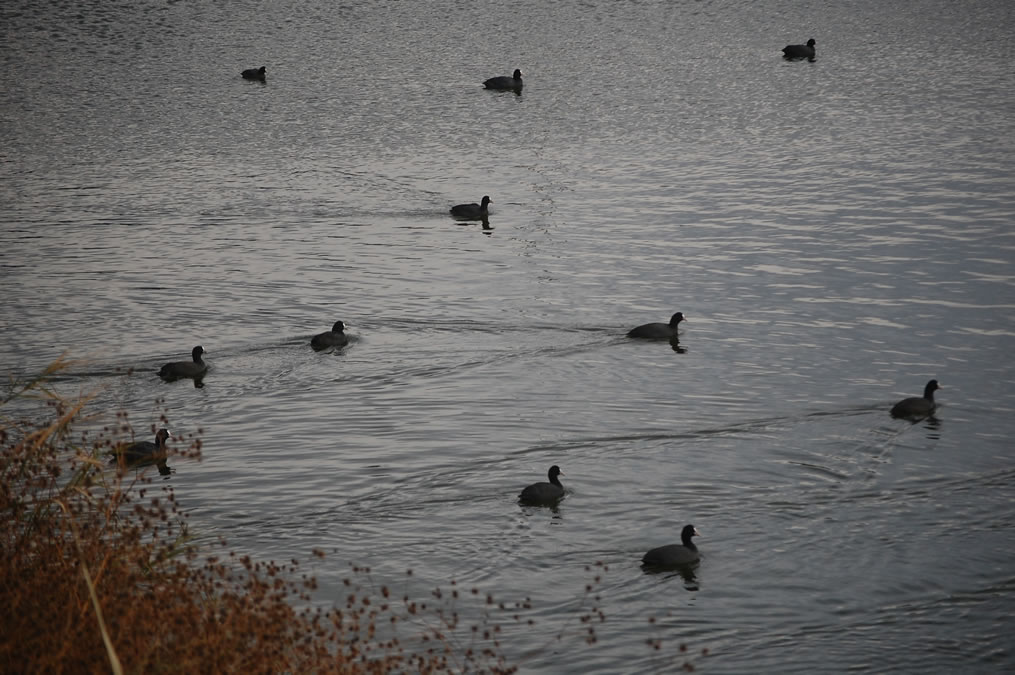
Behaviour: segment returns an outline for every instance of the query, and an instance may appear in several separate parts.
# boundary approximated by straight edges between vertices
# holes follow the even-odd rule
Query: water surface
[[[666,672],[681,642],[711,654],[697,665],[712,672],[994,672],[1012,668],[1015,381],[1015,232],[1012,7],[1005,2],[813,5],[799,2],[327,3],[7,3],[1,11],[7,86],[0,93],[0,358],[8,374],[34,373],[66,350],[87,361],[58,383],[65,392],[100,390],[95,410],[126,410],[141,435],[165,408],[176,435],[203,434],[203,462],[176,461],[171,481],[198,535],[265,559],[307,558],[318,547],[319,603],[341,602],[349,563],[368,565],[378,582],[401,582],[410,567],[419,593],[458,579],[513,602],[530,596],[535,625],[504,623],[507,651],[528,672]],[[643,551],[676,539],[688,521],[698,526],[703,560],[692,579],[640,570]],[[932,376],[941,382],[939,419],[914,425],[887,417],[894,400],[919,393]],[[556,510],[519,507],[516,493],[559,463],[569,494]],[[551,639],[580,615],[596,561],[609,565],[597,587],[605,619],[589,647],[576,629]],[[202,388],[157,379],[159,364],[185,357],[198,343],[213,367]],[[678,346],[627,340],[627,329],[679,311],[687,315]],[[341,319],[354,341],[340,353],[313,353],[308,338]],[[448,218],[448,206],[493,197],[489,229]],[[519,67],[526,73],[523,94],[484,92],[479,83]],[[816,61],[783,61],[780,48],[814,37]],[[240,70],[266,65],[268,83],[242,81]],[[644,644],[650,637],[665,641],[661,656]]]

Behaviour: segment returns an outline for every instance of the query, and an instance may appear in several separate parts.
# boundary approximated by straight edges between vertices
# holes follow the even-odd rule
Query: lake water
[[[504,624],[506,651],[527,672],[667,672],[685,642],[705,673],[994,672],[1015,670],[1015,130],[1015,4],[1008,2],[532,2],[33,2],[10,0],[0,8],[4,86],[0,92],[0,358],[5,376],[36,372],[63,352],[87,360],[57,384],[65,393],[100,390],[94,412],[126,410],[142,437],[164,408],[178,437],[203,433],[204,461],[175,460],[171,481],[197,535],[266,560],[328,556],[312,563],[320,603],[342,602],[350,563],[370,566],[375,582],[403,584],[407,568],[419,592],[457,580],[511,602],[531,596],[534,624]],[[703,559],[692,577],[642,572],[639,559],[648,548],[677,541],[685,523],[697,526]],[[894,400],[919,394],[932,376],[942,383],[937,421],[913,424],[888,417]],[[519,507],[516,496],[558,463],[569,493],[557,509]],[[157,379],[159,364],[184,358],[200,343],[212,368],[202,388]],[[577,620],[593,564],[603,561],[596,645],[585,645]],[[626,329],[684,312],[679,345],[627,340]],[[341,319],[353,341],[344,351],[314,354],[308,338]],[[489,228],[450,219],[448,207],[493,197]],[[480,82],[518,67],[526,74],[523,94],[486,92]],[[815,61],[783,61],[783,45],[817,40]],[[243,81],[239,70],[263,65],[267,83]]]

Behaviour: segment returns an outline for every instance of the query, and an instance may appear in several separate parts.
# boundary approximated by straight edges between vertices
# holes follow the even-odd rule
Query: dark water
[[[1015,111],[1011,3],[602,2],[520,3],[33,3],[13,1],[0,8],[4,86],[0,93],[0,361],[10,375],[36,371],[64,351],[88,360],[58,385],[68,393],[100,389],[96,411],[125,409],[142,434],[157,417],[162,398],[175,434],[204,433],[204,462],[177,461],[171,480],[199,535],[266,559],[308,558],[315,547],[330,553],[310,566],[321,582],[320,602],[341,601],[348,562],[369,565],[377,581],[399,580],[410,567],[420,591],[457,579],[510,601],[532,597],[535,626],[504,624],[510,654],[530,673],[670,671],[676,644],[709,649],[707,672],[996,672],[1014,668],[1015,368]],[[688,521],[698,526],[704,558],[693,579],[642,573],[638,560],[647,548],[673,542]],[[892,401],[919,392],[931,376],[941,381],[939,421],[912,425],[887,416]],[[556,462],[570,492],[557,510],[520,508],[514,497]],[[212,369],[203,388],[157,380],[160,363],[185,357],[196,343],[207,348]],[[605,562],[595,647],[571,628],[595,562]],[[685,312],[680,348],[624,339],[628,327]],[[447,207],[488,194],[494,199],[489,229],[449,219]],[[354,342],[340,353],[313,354],[307,342],[341,318]],[[526,73],[523,95],[484,92],[478,83],[519,67]],[[814,37],[816,61],[783,62],[780,47]],[[267,84],[242,81],[239,70],[267,65]],[[644,643],[664,639],[662,657]]]

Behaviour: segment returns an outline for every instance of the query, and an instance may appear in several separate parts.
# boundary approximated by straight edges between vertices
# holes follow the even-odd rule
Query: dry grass
[[[353,673],[516,672],[502,654],[502,623],[531,624],[529,600],[508,605],[475,588],[461,590],[453,580],[448,591],[436,589],[423,601],[374,583],[367,568],[352,568],[343,607],[313,609],[314,578],[302,573],[296,560],[286,565],[260,563],[228,551],[222,541],[219,555],[189,544],[185,514],[180,511],[170,482],[160,479],[154,468],[109,464],[109,455],[135,437],[125,414],[93,437],[72,431],[83,422],[88,397],[65,400],[46,387],[46,378],[69,364],[59,360],[37,379],[11,384],[10,393],[0,399],[0,627],[0,672],[21,673]],[[590,646],[597,642],[595,626],[606,620],[596,590],[607,567],[597,564],[580,603],[580,612],[557,631],[543,632],[548,644],[579,637]],[[11,401],[45,400],[45,411],[30,420],[9,420],[5,413]],[[462,599],[480,606],[477,621],[464,625],[458,613]],[[185,450],[170,450],[170,458],[200,458],[200,431]],[[660,664],[661,669],[694,669],[682,653]],[[661,639],[646,641],[655,652],[661,649]]]
[[[45,377],[67,365],[61,361],[34,381],[13,384],[0,403],[0,413],[14,399],[46,399],[48,413],[42,423],[0,418],[0,648],[0,672],[35,673],[111,672],[116,673],[363,673],[463,671],[512,672],[492,640],[460,651],[437,614],[419,624],[420,606],[406,598],[391,604],[386,588],[374,596],[352,592],[345,609],[308,610],[316,580],[301,574],[298,565],[263,564],[226,552],[210,556],[187,544],[187,527],[170,484],[152,479],[153,469],[110,465],[107,455],[133,435],[124,415],[94,438],[73,435],[72,424],[81,421],[87,398],[66,402],[45,387]],[[411,653],[400,645],[396,625],[412,624]],[[200,440],[195,438],[183,454],[200,457]]]

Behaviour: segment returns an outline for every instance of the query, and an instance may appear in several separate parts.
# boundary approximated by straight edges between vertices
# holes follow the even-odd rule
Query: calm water
[[[171,481],[197,533],[263,559],[308,558],[315,547],[330,554],[309,566],[321,581],[320,602],[341,601],[349,562],[369,565],[377,583],[400,583],[410,567],[419,593],[455,578],[511,601],[532,597],[535,628],[505,624],[509,653],[528,672],[663,672],[673,665],[644,645],[648,637],[710,650],[705,672],[992,672],[1015,669],[1015,468],[1011,438],[1015,430],[1015,53],[1011,2],[558,2],[36,3],[12,0],[0,7],[4,85],[0,93],[0,361],[6,374],[32,373],[66,350],[87,361],[59,384],[68,393],[100,389],[95,411],[125,410],[143,435],[164,405],[176,435],[204,434],[204,462],[177,460]],[[697,525],[704,558],[693,579],[642,573],[638,560],[649,547],[674,542],[687,522]],[[891,402],[919,392],[931,376],[941,380],[939,423],[908,424],[888,418]],[[159,381],[154,370],[200,343],[213,367],[202,388]],[[570,492],[558,509],[520,508],[515,495],[557,463]],[[597,645],[585,646],[576,623],[590,563],[604,561]],[[680,348],[624,339],[627,328],[685,312]],[[307,342],[341,318],[355,341],[340,353],[313,354]],[[450,204],[493,197],[490,229],[449,219]],[[519,67],[526,73],[523,95],[484,92],[478,83]],[[817,61],[785,62],[778,50],[814,37]],[[240,69],[267,65],[267,84],[242,81]]]

